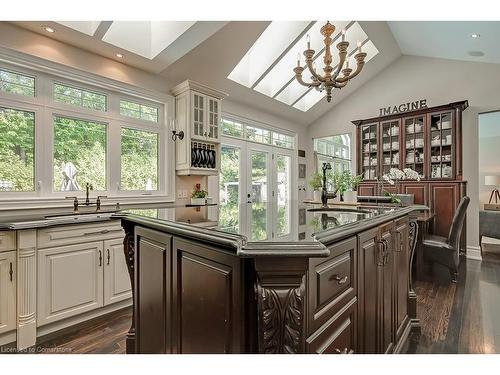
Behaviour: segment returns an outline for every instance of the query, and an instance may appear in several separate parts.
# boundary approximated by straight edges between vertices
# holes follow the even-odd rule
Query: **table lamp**
[[[487,175],[489,176],[485,176],[485,185],[488,186],[494,186],[490,196],[489,203],[490,205],[492,202],[494,196],[495,199],[495,204],[498,204],[498,200],[500,200],[500,193],[497,187],[498,186],[500,186],[500,175]]]

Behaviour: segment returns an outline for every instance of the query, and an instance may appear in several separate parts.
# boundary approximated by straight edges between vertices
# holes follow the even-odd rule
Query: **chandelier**
[[[363,68],[367,54],[361,51],[361,42],[357,43],[357,52],[354,56],[357,63],[356,69],[353,74],[351,67],[350,69],[347,53],[349,42],[345,40],[345,30],[342,31],[342,40],[336,45],[339,52],[339,62],[335,71],[332,65],[333,58],[330,50],[333,40],[331,37],[335,30],[335,26],[328,22],[319,30],[324,37],[325,51],[323,61],[325,65],[323,69],[324,75],[318,74],[313,59],[316,51],[310,48],[310,38],[307,34],[307,48],[303,53],[305,57],[306,66],[310,72],[312,82],[305,82],[302,78],[302,74],[306,67],[301,67],[300,54],[298,54],[297,65],[293,70],[295,73],[295,77],[301,85],[316,89],[321,92],[326,89],[326,98],[329,103],[332,97],[331,93],[333,88],[341,89],[347,85],[348,81],[358,75]],[[342,71],[342,77],[338,76]]]

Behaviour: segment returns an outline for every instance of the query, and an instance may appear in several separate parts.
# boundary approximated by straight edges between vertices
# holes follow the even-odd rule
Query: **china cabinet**
[[[414,203],[428,205],[435,215],[432,227],[434,235],[447,236],[456,208],[461,199],[466,193],[466,182],[462,180],[462,113],[468,106],[467,100],[444,105],[380,117],[353,121],[357,128],[358,174],[364,174],[364,180],[358,188],[358,195],[378,195],[386,193],[414,194]],[[391,168],[410,168],[418,172],[422,177],[420,181],[412,180],[403,181],[395,186],[381,183],[382,177]],[[462,248],[465,248],[465,225],[462,237]]]
[[[184,131],[184,139],[176,139],[176,170],[178,175],[218,175],[220,158],[220,135],[221,101],[227,94],[198,83],[187,80],[174,87],[171,91],[175,98],[175,131]]]

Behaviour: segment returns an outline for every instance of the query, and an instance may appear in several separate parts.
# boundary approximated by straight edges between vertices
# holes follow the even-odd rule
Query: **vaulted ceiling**
[[[296,53],[305,49],[305,35],[311,33],[312,48],[321,51],[322,42],[317,30],[324,21],[271,22],[267,21],[156,21],[71,21],[51,22],[29,21],[14,23],[18,26],[163,77],[172,87],[186,79],[191,79],[227,92],[232,100],[304,125],[309,125],[347,97],[403,54],[496,63],[500,63],[500,53],[497,47],[500,30],[500,22],[400,22],[330,21],[337,26],[335,37],[340,38],[340,29],[347,28],[347,38],[352,37],[350,50],[353,54],[356,39],[364,43],[370,58],[362,73],[341,90],[334,90],[332,102],[328,104],[323,95],[298,85],[293,79],[293,69],[296,64]],[[54,28],[55,33],[47,33],[43,26]],[[334,66],[339,59],[334,47]],[[318,67],[322,65],[321,56],[318,52]],[[480,38],[471,38],[471,34],[479,34]]]

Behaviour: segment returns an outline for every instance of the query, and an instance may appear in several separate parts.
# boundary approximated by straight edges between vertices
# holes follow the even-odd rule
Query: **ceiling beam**
[[[98,39],[101,40],[109,29],[110,28],[113,21],[101,21],[94,34],[93,37]]]

